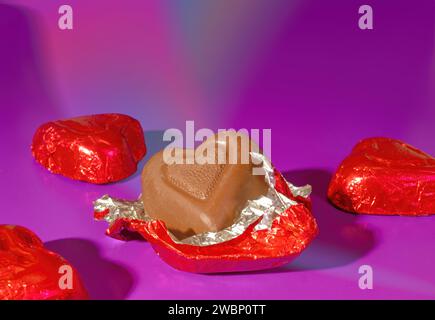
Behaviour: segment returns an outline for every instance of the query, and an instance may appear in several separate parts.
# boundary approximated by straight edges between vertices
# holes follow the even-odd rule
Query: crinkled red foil
[[[155,251],[166,263],[179,270],[196,273],[209,273],[242,272],[273,268],[289,263],[302,252],[318,233],[318,228],[315,220],[311,212],[311,200],[300,197],[294,197],[284,179],[279,172],[275,170],[275,189],[289,198],[299,203],[292,206],[275,218],[270,229],[254,230],[255,226],[261,218],[247,228],[244,233],[234,239],[217,244],[206,246],[198,246],[175,243],[169,235],[164,223],[158,220],[147,222],[142,220],[121,218],[115,221],[107,230],[107,234],[117,239],[128,240],[138,234],[151,243]],[[96,212],[96,217],[101,217],[101,213]]]
[[[76,270],[72,266],[72,289],[61,289],[59,285],[59,280],[63,274],[59,273],[59,268],[64,265],[70,266],[68,262],[58,255],[45,249],[40,239],[32,232],[24,227],[7,225],[0,225],[0,299],[5,300],[69,300],[88,299],[88,295],[80,280],[79,276]]]
[[[370,138],[361,141],[353,149],[351,153],[341,164],[331,180],[328,191],[328,197],[333,204],[344,210],[356,213],[392,215],[408,215],[413,216],[435,214],[435,158],[401,141],[387,138]]]
[[[99,184],[109,183],[121,180],[135,173],[137,169],[137,164],[145,155],[146,149],[142,127],[138,121],[129,116],[120,114],[99,114],[49,122],[39,127],[34,135],[31,147],[32,153],[35,159],[50,171],[74,179]]]

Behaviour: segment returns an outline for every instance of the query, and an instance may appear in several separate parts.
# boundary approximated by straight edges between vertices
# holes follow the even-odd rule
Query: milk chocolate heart
[[[137,164],[145,155],[146,149],[142,127],[138,121],[126,115],[118,114],[100,114],[50,122],[39,127],[34,136],[31,148],[34,158],[51,172],[63,175],[70,178],[100,184],[114,182],[125,178],[136,172]]]
[[[352,212],[370,214],[401,215],[424,215],[435,214],[435,159],[429,155],[403,142],[387,138],[370,138],[362,141],[356,145],[349,156],[343,161],[330,182],[328,193],[328,197],[333,204],[342,209]]]
[[[310,186],[297,187],[286,181],[284,177],[270,164],[266,158],[262,157],[263,167],[270,187],[268,196],[249,203],[248,209],[241,214],[242,219],[224,230],[199,234],[183,240],[175,239],[173,235],[169,233],[165,223],[160,220],[151,219],[144,211],[142,200],[132,201],[114,198],[106,195],[94,201],[94,211],[96,220],[105,220],[110,224],[106,232],[111,237],[122,240],[137,239],[137,235],[149,241],[152,246],[161,259],[176,269],[189,272],[204,273],[242,272],[274,268],[288,263],[298,256],[311,242],[318,233],[317,224],[311,212],[311,202],[309,196],[311,190]]]
[[[146,164],[142,173],[142,198],[145,212],[152,218],[164,221],[168,229],[179,239],[208,231],[219,231],[233,224],[233,223],[249,200],[254,200],[267,193],[268,186],[263,175],[254,175],[252,170],[256,167],[249,154],[250,147],[252,142],[245,136],[240,136],[234,131],[229,131],[222,134],[210,137],[194,151],[175,148],[164,150],[154,155]],[[179,163],[169,163],[166,154],[179,155]],[[198,161],[198,155],[204,155],[208,158],[208,162]],[[248,148],[246,148],[245,138],[248,142]]]
[[[0,225],[0,299],[5,300],[77,299],[88,299],[87,293],[83,286],[77,273],[68,262],[58,255],[45,249],[40,239],[31,231],[23,227],[7,225]],[[70,278],[64,280],[60,278],[64,275]],[[68,276],[66,272],[72,272]]]

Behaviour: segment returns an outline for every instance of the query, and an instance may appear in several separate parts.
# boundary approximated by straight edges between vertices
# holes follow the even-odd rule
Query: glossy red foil
[[[63,300],[88,299],[88,295],[84,287],[81,282],[78,274],[72,266],[60,256],[45,249],[40,239],[32,232],[24,227],[7,225],[0,225],[0,299],[5,300]],[[69,265],[73,269],[72,278],[72,288],[61,289],[59,281],[63,274],[58,272],[63,265]]]
[[[179,270],[196,273],[210,273],[241,272],[273,268],[289,263],[302,252],[318,233],[318,228],[315,220],[311,213],[311,204],[309,199],[303,199],[295,198],[291,193],[284,179],[279,172],[275,171],[275,188],[290,199],[298,201],[298,204],[291,206],[274,220],[270,229],[254,230],[255,226],[260,220],[249,226],[243,234],[231,240],[214,245],[204,246],[197,246],[175,243],[169,235],[164,222],[156,220],[151,222],[129,219],[118,219],[107,229],[107,234],[117,239],[128,240],[138,234],[151,243],[155,251],[166,263]]]
[[[370,138],[361,141],[353,149],[350,155],[344,159],[331,180],[328,191],[328,197],[334,205],[344,210],[356,213],[392,215],[407,215],[414,216],[435,214],[435,158],[401,141],[387,138]]]
[[[120,114],[99,114],[49,122],[39,127],[34,135],[31,147],[32,153],[36,160],[51,172],[75,179],[97,184],[101,184],[119,181],[135,173],[137,169],[137,164],[145,155],[146,149],[142,127],[138,121],[129,116]]]

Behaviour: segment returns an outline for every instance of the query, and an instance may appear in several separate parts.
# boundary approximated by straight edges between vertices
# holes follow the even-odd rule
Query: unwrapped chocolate
[[[245,161],[242,161],[243,151],[249,153],[249,149],[242,150],[244,145],[251,147],[250,143],[255,144],[246,137],[239,135],[234,131],[227,131],[218,135],[212,136],[200,145],[196,151],[208,150],[214,154],[205,159],[209,163],[197,164],[200,153],[194,153],[187,150],[176,148],[169,151],[165,149],[157,153],[146,163],[142,173],[142,199],[145,211],[153,218],[163,220],[168,228],[177,238],[182,239],[199,233],[219,231],[231,225],[236,219],[247,202],[268,194],[268,185],[263,174],[254,176],[253,172],[256,167],[252,157],[246,157]],[[230,162],[230,155],[234,155],[234,162]],[[179,155],[178,163],[175,162],[175,155]],[[219,164],[219,151],[222,156]],[[253,148],[259,149],[256,143]],[[171,159],[174,163],[168,165]],[[169,159],[170,154],[174,157]]]
[[[88,299],[88,295],[76,270],[64,259],[60,256],[44,248],[43,244],[39,238],[32,232],[24,227],[8,225],[0,225],[0,300],[75,300]]]
[[[435,159],[422,151],[398,140],[387,138],[371,138],[360,141],[353,149],[350,155],[344,159],[331,180],[328,190],[328,198],[335,206],[350,212],[366,214],[399,215],[406,215],[415,216],[435,214]]]
[[[50,171],[74,179],[99,184],[109,183],[121,180],[130,176],[137,170],[137,164],[145,155],[146,149],[142,127],[138,121],[129,116],[121,114],[99,114],[49,122],[39,127],[34,135],[31,147],[33,158]]]
[[[161,159],[164,153],[159,153],[144,167],[142,196],[136,201],[130,201],[104,196],[93,203],[96,220],[105,220],[110,224],[106,234],[118,239],[128,240],[134,231],[150,242],[154,249],[163,260],[175,268],[184,271],[201,273],[241,272],[271,268],[286,264],[299,255],[314,238],[318,231],[316,222],[311,212],[311,205],[309,197],[311,186],[296,187],[286,181],[263,154],[250,151],[250,155],[259,165],[264,174],[252,177],[253,164],[226,164],[221,167],[207,167],[215,164],[189,165],[174,164],[168,165]],[[152,187],[157,189],[150,191],[150,197],[144,196]],[[152,200],[159,203],[149,205]],[[226,143],[222,141],[217,142],[221,145]],[[152,174],[147,171],[153,169]]]

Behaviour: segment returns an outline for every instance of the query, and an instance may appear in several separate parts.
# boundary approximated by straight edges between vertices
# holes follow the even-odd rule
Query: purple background
[[[286,1],[239,0],[199,1],[104,1],[68,1],[74,8],[74,31],[62,31],[57,28],[58,8],[64,1],[16,1],[0,3],[0,134],[1,152],[0,165],[1,223],[22,225],[35,231],[51,250],[58,252],[76,266],[93,298],[132,299],[215,299],[396,298],[435,298],[435,217],[411,218],[407,217],[357,216],[338,211],[325,200],[326,187],[333,171],[359,139],[371,136],[386,136],[401,139],[431,154],[435,154],[435,1],[405,1]],[[140,120],[144,128],[150,155],[160,149],[162,130],[173,127],[184,128],[185,120],[195,120],[196,128],[272,128],[272,161],[295,184],[313,184],[314,213],[319,223],[320,235],[300,257],[289,265],[271,271],[226,275],[197,275],[176,271],[161,261],[146,242],[121,242],[105,236],[105,223],[93,222],[92,201],[106,193],[119,197],[134,198],[140,193],[139,174],[117,184],[98,186],[69,180],[49,173],[32,159],[29,148],[34,130],[45,121],[103,112],[124,112]],[[374,30],[358,30],[358,6],[364,3],[371,4],[374,10]],[[358,289],[358,267],[365,263],[374,268],[374,290]]]

